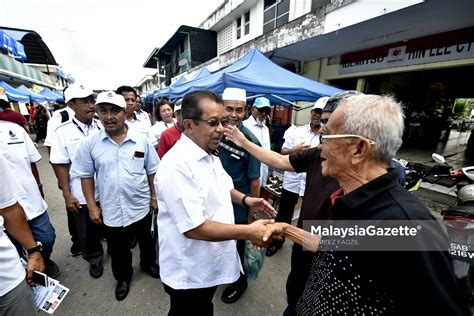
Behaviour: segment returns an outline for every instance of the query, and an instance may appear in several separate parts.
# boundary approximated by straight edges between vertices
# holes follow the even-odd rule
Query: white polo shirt
[[[249,129],[259,141],[262,147],[269,150],[271,149],[270,137],[270,133],[268,127],[264,124],[258,124],[254,117],[251,115],[249,118],[243,121],[243,125]],[[260,183],[261,187],[265,187],[267,181],[268,173],[268,166],[262,163],[261,162],[260,177]]]
[[[285,133],[284,136],[285,141],[282,147],[283,148],[291,149],[296,145],[303,142],[310,145],[310,147],[317,147],[320,142],[319,137],[319,133],[313,133],[309,124],[305,125],[296,127],[288,129]],[[300,173],[285,171],[283,181],[283,188],[288,191],[299,194],[299,196],[303,196],[304,194],[306,182],[306,172]]]
[[[21,283],[25,278],[25,270],[22,266],[19,256],[15,247],[4,231],[4,218],[0,215],[0,297],[5,295]],[[0,189],[0,209],[6,208],[15,204],[20,196],[24,196],[25,193],[18,184],[13,176],[8,163],[3,155],[3,151],[0,151]]]
[[[134,116],[131,121],[126,120],[125,123],[129,126],[130,130],[136,133],[139,133],[147,137],[148,137],[150,126],[151,125],[139,119],[137,115],[134,112]]]
[[[29,136],[23,128],[16,124],[4,121],[0,121],[0,150],[8,163],[9,168],[17,178],[19,183],[27,194],[16,199],[23,208],[28,221],[42,214],[47,210],[48,206],[42,197],[36,181],[31,170],[31,163],[35,163],[42,159],[40,154]]]
[[[232,179],[225,171],[218,157],[209,155],[183,133],[179,141],[167,152],[160,164],[155,179],[155,187],[158,197],[159,211],[157,219],[159,235],[159,253],[160,275],[162,282],[174,289],[183,289],[206,288],[218,285],[231,283],[237,280],[241,269],[241,265],[234,240],[229,241],[213,242],[187,238],[184,233],[201,225],[206,219],[228,224],[234,224],[234,216],[230,192],[233,187]]]
[[[44,146],[50,147],[51,145],[51,138],[54,132],[58,126],[68,121],[72,120],[72,119],[75,115],[75,113],[73,109],[72,109],[68,106],[65,107],[65,108],[55,111],[47,123],[47,133],[46,137],[44,141]],[[68,115],[67,114],[68,118],[66,121],[62,122],[63,119],[61,113],[61,112],[66,111]]]
[[[150,127],[152,126],[151,121],[149,115],[146,111],[140,110],[141,111],[136,111],[135,114],[140,121],[149,128]]]
[[[51,143],[50,162],[53,164],[70,164],[70,170],[71,170],[78,149],[83,140],[89,136],[93,135],[101,130],[102,126],[98,120],[93,119],[90,125],[87,125],[74,118],[73,119],[57,127],[51,139]],[[81,205],[87,204],[86,200],[82,192],[81,179],[70,172],[69,175],[69,188],[73,196],[78,200]],[[96,201],[98,198],[98,191],[96,185]]]

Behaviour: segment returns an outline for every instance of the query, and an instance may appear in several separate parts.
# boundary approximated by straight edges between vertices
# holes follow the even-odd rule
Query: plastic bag
[[[259,251],[256,247],[252,247],[250,241],[246,240],[244,258],[244,265],[243,269],[248,279],[252,280],[256,279],[263,265],[265,257],[265,249]]]

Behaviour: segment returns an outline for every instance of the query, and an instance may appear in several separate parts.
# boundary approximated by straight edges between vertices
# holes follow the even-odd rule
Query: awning
[[[44,88],[39,94],[45,96],[54,100],[57,102],[64,102],[64,97],[52,91],[48,88]]]
[[[4,31],[0,30],[0,48],[8,52],[13,55],[15,59],[22,60],[22,61],[26,60],[26,56],[24,46],[20,42],[16,40],[6,33]]]
[[[29,96],[22,93],[4,82],[0,82],[0,87],[4,88],[6,94],[10,102],[11,101],[24,102],[29,102],[30,100]]]
[[[37,70],[6,55],[0,54],[0,75],[4,75],[4,77],[12,77],[27,82],[50,88],[55,88],[51,78],[47,75]]]
[[[15,89],[27,95],[28,95],[31,101],[41,102],[48,101],[53,101],[53,98],[47,97],[43,95],[38,94],[32,91],[23,85],[20,86]]]

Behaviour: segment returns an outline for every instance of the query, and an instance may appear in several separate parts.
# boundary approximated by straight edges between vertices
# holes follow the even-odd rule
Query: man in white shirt
[[[156,151],[145,136],[134,131],[125,124],[125,101],[123,96],[111,91],[98,94],[96,104],[99,117],[104,128],[99,132],[83,140],[76,154],[72,168],[71,174],[81,178],[81,183],[91,220],[98,225],[103,223],[106,231],[108,248],[112,259],[112,271],[117,283],[115,293],[117,301],[124,300],[128,294],[133,271],[132,264],[132,255],[128,243],[133,233],[137,237],[140,250],[140,268],[155,278],[159,278],[159,268],[156,264],[156,241],[150,234],[153,213],[157,208],[157,201],[153,181],[159,161]],[[96,203],[95,189],[95,182],[100,194],[100,206]]]
[[[250,207],[250,213],[261,209],[274,216],[274,209],[263,199],[249,196],[234,189],[231,177],[225,172],[219,158],[211,154],[218,148],[225,125],[229,124],[225,115],[222,98],[211,91],[195,91],[186,95],[182,102],[182,111],[184,131],[180,139],[161,160],[155,183],[159,204],[158,222],[160,274],[165,290],[170,296],[170,308],[169,315],[212,315],[213,311],[212,299],[218,285],[231,283],[237,280],[242,269],[236,247],[236,239],[243,240],[247,239],[258,245],[263,245],[273,232],[273,228],[264,225],[274,222],[270,220],[260,220],[248,225],[234,225],[234,217],[232,203],[239,203]]]
[[[152,126],[149,113],[143,110],[142,109],[142,101],[141,97],[137,95],[136,98],[136,100],[135,113],[139,120],[149,127],[151,127]]]
[[[270,136],[269,128],[266,126],[266,122],[267,118],[271,112],[271,107],[270,103],[268,99],[264,97],[256,98],[252,107],[251,114],[249,118],[243,121],[243,125],[249,129],[259,141],[262,147],[269,150],[271,149]],[[260,187],[264,188],[267,182],[268,172],[268,166],[262,163],[261,162],[260,177]]]
[[[93,90],[86,87],[88,96],[73,98],[68,102],[69,107],[73,109],[75,114],[73,118],[57,127],[51,139],[50,163],[52,164],[55,173],[61,187],[66,205],[67,211],[74,215],[83,258],[90,264],[89,272],[92,277],[97,278],[101,276],[103,271],[102,261],[103,257],[103,249],[100,240],[100,227],[90,221],[86,200],[83,194],[81,184],[81,179],[70,175],[70,170],[80,143],[87,137],[99,132],[101,128],[99,120],[94,119],[95,111],[95,101],[93,95]]]
[[[329,97],[322,97],[315,102],[311,110],[311,120],[309,124],[289,129],[284,135],[285,142],[282,147],[281,154],[286,155],[299,152],[309,148],[317,147],[319,144],[319,132],[321,125],[320,121],[323,109]],[[299,198],[304,196],[306,184],[306,172],[300,173],[285,171],[283,179],[283,185],[278,214],[275,220],[281,222],[291,223],[294,210]],[[275,241],[266,249],[266,256],[272,256],[283,246],[283,241]]]
[[[23,209],[30,228],[36,241],[42,242],[43,247],[42,254],[46,268],[46,273],[50,276],[54,278],[60,274],[60,270],[57,264],[50,259],[55,241],[56,236],[54,228],[50,221],[47,210],[48,206],[43,197],[42,186],[36,164],[42,158],[36,147],[29,136],[23,128],[16,124],[4,121],[0,121],[0,149],[7,163],[8,168],[17,176],[18,182],[26,194],[15,197]],[[21,247],[17,244],[19,253],[22,253]]]
[[[132,87],[128,86],[120,86],[116,91],[116,93],[123,96],[126,102],[126,107],[125,111],[126,115],[126,122],[131,129],[136,131],[147,136],[151,125],[151,123],[148,116],[146,120],[136,114],[137,93]]]
[[[66,107],[55,111],[47,123],[47,132],[44,144],[48,149],[48,155],[51,150],[51,141],[57,127],[64,123],[71,121],[75,114],[73,109],[69,105],[71,100],[78,98],[83,98],[88,97],[90,92],[84,85],[77,83],[68,86],[63,91]],[[68,225],[68,230],[71,237],[72,244],[70,248],[70,253],[73,257],[81,255],[81,249],[75,217],[72,212],[66,212]],[[58,181],[58,186],[60,187]]]
[[[25,281],[25,270],[22,265],[16,249],[4,231],[5,230],[19,242],[25,248],[28,255],[27,270],[26,276],[28,283],[31,283],[33,271],[44,272],[44,265],[41,253],[41,244],[36,244],[25,218],[23,210],[17,202],[17,197],[26,194],[14,177],[1,151],[0,153],[0,189],[0,231],[0,315],[36,315],[37,311],[31,290]]]

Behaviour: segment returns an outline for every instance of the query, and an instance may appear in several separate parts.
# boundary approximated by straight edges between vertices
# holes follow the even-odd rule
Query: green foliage
[[[463,99],[459,98],[461,99],[456,99],[453,108],[453,118],[456,119],[469,119],[470,117],[471,109],[474,104],[474,99]]]

